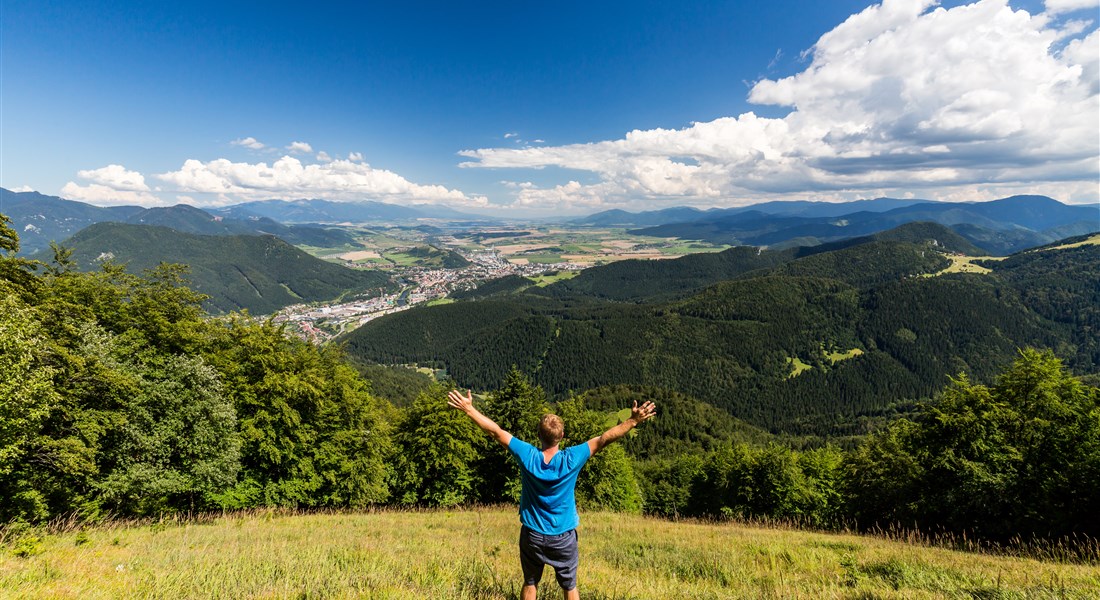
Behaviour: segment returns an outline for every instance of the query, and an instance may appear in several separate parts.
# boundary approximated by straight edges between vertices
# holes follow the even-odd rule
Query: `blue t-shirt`
[[[579,472],[591,454],[587,442],[558,451],[547,464],[540,450],[514,436],[509,445],[509,449],[520,463],[522,484],[520,507],[520,519],[522,524],[533,530],[546,535],[557,535],[575,529],[579,523],[574,493],[575,485]]]

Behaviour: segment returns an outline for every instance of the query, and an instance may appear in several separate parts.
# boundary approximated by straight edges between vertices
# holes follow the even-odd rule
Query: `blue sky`
[[[876,6],[866,2],[480,2],[336,3],[68,2],[0,0],[1,185],[103,204],[225,204],[257,199],[310,197],[439,203],[500,214],[576,214],[608,208],[648,209],[679,205],[728,206],[775,199],[841,200],[886,195],[978,200],[1025,192],[1045,193],[1066,201],[1095,201],[1100,196],[1097,1],[1089,0],[946,2],[892,0]]]

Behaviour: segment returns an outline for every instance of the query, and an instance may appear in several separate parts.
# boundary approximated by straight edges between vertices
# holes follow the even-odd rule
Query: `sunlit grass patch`
[[[544,287],[557,282],[571,279],[577,275],[580,271],[563,270],[552,273],[546,273],[528,277],[537,287]]]
[[[788,378],[792,378],[812,368],[812,366],[804,362],[799,357],[788,357],[787,362],[790,366],[792,370],[788,377]]]
[[[854,348],[845,352],[834,351],[825,353],[825,358],[832,364],[845,360],[860,356],[865,352],[858,348]]]
[[[501,600],[518,598],[520,573],[516,547],[519,527],[514,507],[473,510],[403,511],[299,515],[261,511],[213,517],[205,521],[107,525],[37,536],[37,552],[17,557],[9,538],[0,557],[0,598],[443,598]],[[606,599],[739,598],[1088,598],[1100,585],[1100,574],[1095,566],[1053,563],[936,548],[878,537],[816,533],[731,523],[675,522],[612,513],[583,513],[579,537],[581,556],[580,584],[583,598]],[[561,598],[549,568],[540,587],[540,599]]]

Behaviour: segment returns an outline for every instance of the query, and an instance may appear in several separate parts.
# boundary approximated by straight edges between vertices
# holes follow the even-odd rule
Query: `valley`
[[[432,226],[357,227],[348,229],[355,242],[335,247],[300,246],[304,250],[319,258],[354,269],[374,269],[388,274],[402,286],[396,292],[375,297],[287,306],[277,313],[275,321],[290,323],[290,332],[314,343],[322,343],[379,317],[445,299],[451,292],[472,291],[482,282],[512,276],[527,278],[535,286],[541,287],[572,277],[582,269],[623,260],[675,259],[689,254],[715,252],[729,248],[725,245],[628,234],[624,229],[595,228],[574,225],[494,227],[483,229],[448,226],[438,223]]]

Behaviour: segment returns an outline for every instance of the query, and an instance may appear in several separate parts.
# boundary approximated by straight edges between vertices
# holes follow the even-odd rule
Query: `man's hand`
[[[646,401],[640,407],[635,400],[631,409],[631,416],[621,423],[609,429],[601,435],[591,439],[587,442],[591,454],[595,454],[608,445],[619,439],[639,424],[653,417],[656,412],[656,405],[651,401]]]
[[[468,389],[465,397],[459,390],[455,389],[448,393],[448,406],[463,412],[474,421],[477,426],[491,435],[503,446],[508,447],[513,436],[508,432],[499,427],[496,423],[478,411],[473,404],[472,391]]]
[[[637,425],[656,415],[656,405],[651,401],[646,401],[643,405],[639,407],[637,401],[634,401],[632,406],[630,420],[634,421],[634,424]]]
[[[448,397],[448,405],[453,408],[461,411],[468,414],[473,407],[472,390],[468,390],[466,395],[464,396],[456,389],[449,392]]]

